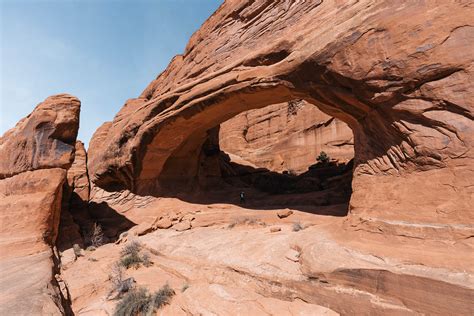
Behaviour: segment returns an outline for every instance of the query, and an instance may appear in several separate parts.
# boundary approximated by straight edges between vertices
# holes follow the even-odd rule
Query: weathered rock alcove
[[[428,226],[437,222],[437,228],[464,232],[463,222],[473,223],[472,200],[473,193],[472,144],[474,132],[472,95],[474,34],[471,18],[474,13],[469,4],[446,2],[441,4],[427,3],[385,3],[367,0],[350,2],[226,1],[192,37],[183,55],[176,56],[165,71],[148,86],[139,98],[129,100],[111,123],[106,123],[96,132],[91,143],[89,165],[92,181],[104,189],[113,190],[125,188],[141,195],[159,195],[164,183],[176,182],[178,186],[196,176],[199,153],[208,136],[207,131],[241,112],[300,98],[315,105],[324,112],[345,122],[353,130],[355,151],[354,172],[350,210],[353,219],[361,218],[364,224],[388,225],[408,221]]]

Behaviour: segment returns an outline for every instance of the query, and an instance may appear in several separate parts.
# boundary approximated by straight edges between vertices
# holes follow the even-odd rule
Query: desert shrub
[[[142,246],[139,241],[133,240],[132,240],[125,245],[121,252],[122,257],[123,256],[132,255],[138,255],[142,247]]]
[[[321,151],[319,155],[316,159],[319,163],[326,164],[330,161],[330,157],[323,151]]]
[[[109,275],[109,279],[112,284],[110,291],[107,297],[108,299],[114,293],[116,293],[115,298],[121,297],[121,295],[133,289],[136,282],[134,278],[130,278],[124,279],[124,271],[122,265],[119,263],[115,263],[112,267]]]
[[[97,223],[94,223],[91,233],[90,240],[92,246],[97,247],[98,247],[104,244],[104,236],[101,225]]]
[[[148,253],[144,253],[146,254],[143,254],[142,258],[143,264],[145,267],[150,267],[153,263],[150,258],[150,255]]]
[[[143,258],[140,255],[140,251],[142,247],[142,246],[139,242],[134,240],[135,241],[131,241],[125,245],[121,252],[121,257],[120,262],[122,266],[128,269],[128,268],[133,267],[138,268],[140,264],[144,262]]]
[[[121,257],[119,262],[123,267],[127,268],[133,267],[138,268],[142,263],[146,267],[150,267],[153,263],[148,252],[141,255],[142,245],[138,240],[132,240],[125,245],[121,252]],[[151,252],[156,255],[160,254],[152,249]]]
[[[82,250],[78,244],[74,244],[73,247],[74,254],[76,259],[81,256],[82,256]]]
[[[120,260],[120,262],[122,266],[128,269],[128,268],[133,267],[138,268],[139,266],[143,261],[141,257],[140,257],[138,253],[134,253],[129,255],[123,256]]]
[[[175,296],[175,292],[173,289],[172,290],[168,284],[165,284],[164,286],[153,295],[153,308],[158,309],[165,305],[169,304],[171,297]]]
[[[153,294],[149,294],[148,290],[144,288],[133,289],[126,294],[117,305],[114,314],[116,316],[146,315],[152,315],[156,310],[169,303],[175,293],[167,284]]]
[[[140,288],[133,290],[129,291],[118,303],[115,309],[114,314],[116,316],[126,316],[145,315],[152,313],[148,310],[152,307],[151,303],[153,299],[145,288]]]
[[[294,223],[293,224],[292,231],[296,232],[304,229],[304,227],[300,224],[302,223],[296,222]]]
[[[116,263],[112,266],[111,271],[109,275],[109,280],[111,281],[112,285],[112,291],[120,288],[123,281],[124,270],[122,265],[118,263]]]

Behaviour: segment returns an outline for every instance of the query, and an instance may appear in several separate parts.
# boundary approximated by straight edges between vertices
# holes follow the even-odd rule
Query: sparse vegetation
[[[97,248],[98,247],[104,244],[104,236],[101,225],[97,223],[94,223],[91,233],[90,239],[91,245]]]
[[[158,309],[169,303],[175,292],[167,284],[153,294],[150,294],[147,289],[143,288],[133,289],[126,294],[117,305],[114,314],[116,316],[146,315],[151,315]]]
[[[300,222],[297,222],[293,223],[292,231],[297,232],[304,229],[304,228],[301,224]]]
[[[120,264],[121,262],[122,266],[128,269],[128,268],[133,267],[138,268],[143,261],[141,257],[140,257],[138,253],[134,253],[129,255],[123,256],[120,260]]]
[[[229,229],[231,229],[238,225],[249,225],[251,226],[256,225],[260,225],[265,226],[265,224],[266,223],[262,222],[256,218],[246,217],[237,217],[239,218],[234,218],[231,223],[226,227]]]
[[[78,259],[76,258],[83,256],[82,251],[82,250],[78,244],[74,244],[73,247],[74,254],[75,256],[76,261]]]
[[[146,254],[143,254],[142,258],[143,264],[145,267],[150,267],[153,263],[150,258],[150,255],[148,253],[144,253]]]
[[[148,292],[145,288],[140,288],[135,290],[129,291],[121,300],[117,305],[114,312],[114,316],[124,316],[141,315],[145,315],[149,314],[149,309],[151,301],[151,297]]]
[[[136,240],[132,240],[125,245],[121,252],[122,257],[123,256],[132,255],[137,255],[140,251],[142,247],[141,243]]]
[[[123,268],[120,264],[116,263],[112,266],[111,271],[111,272],[109,275],[109,279],[112,283],[113,288],[111,289],[114,290],[120,288],[123,281],[123,275],[124,273]]]
[[[172,290],[168,284],[165,284],[162,288],[155,293],[153,297],[153,305],[155,309],[158,309],[170,303],[171,297],[175,295],[175,291],[173,289]]]
[[[330,157],[323,151],[321,151],[319,155],[316,159],[318,162],[318,163],[325,164],[329,163],[330,159]]]
[[[109,279],[112,284],[112,286],[107,298],[108,298],[114,293],[116,293],[114,299],[122,296],[122,294],[126,293],[134,288],[136,282],[134,278],[123,279],[124,273],[123,266],[119,263],[115,263],[112,267],[111,273],[109,275]]]
[[[121,256],[120,263],[123,267],[127,268],[133,267],[138,268],[142,263],[146,268],[153,264],[148,253],[141,255],[139,254],[142,249],[142,245],[138,241],[134,240],[126,244],[121,252]]]
[[[298,112],[304,105],[303,101],[300,99],[296,99],[298,100],[291,100],[288,104],[287,114],[288,116],[292,115],[296,115]]]

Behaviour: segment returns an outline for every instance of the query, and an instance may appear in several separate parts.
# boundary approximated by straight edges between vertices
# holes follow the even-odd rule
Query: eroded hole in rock
[[[174,174],[169,174],[166,181],[174,180],[174,188],[181,191],[178,195],[185,199],[194,196],[193,202],[198,202],[204,198],[208,202],[220,202],[240,204],[240,192],[244,192],[246,207],[270,208],[293,207],[306,210],[313,210],[321,206],[338,205],[337,211],[329,211],[331,215],[347,215],[347,207],[351,194],[351,187],[354,151],[352,130],[343,122],[322,112],[314,105],[302,100],[274,104],[263,108],[243,112],[207,131],[205,140],[201,148],[197,164],[188,168],[179,170],[172,165],[182,164],[190,154],[183,154],[180,159],[169,160],[165,166],[163,176],[167,177],[166,170],[173,170]],[[189,177],[182,181],[176,180],[178,171],[185,173],[196,167],[196,180],[190,185]],[[182,192],[184,187],[189,188],[187,193]]]

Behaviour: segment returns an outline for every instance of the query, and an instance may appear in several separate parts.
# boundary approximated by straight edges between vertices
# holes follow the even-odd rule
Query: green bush
[[[126,294],[117,305],[113,315],[118,316],[153,315],[154,312],[165,305],[170,303],[171,297],[176,294],[167,284],[153,294],[150,294],[147,289],[143,288],[133,289]]]
[[[317,158],[316,158],[319,163],[326,164],[330,161],[330,157],[323,151],[322,150]]]

